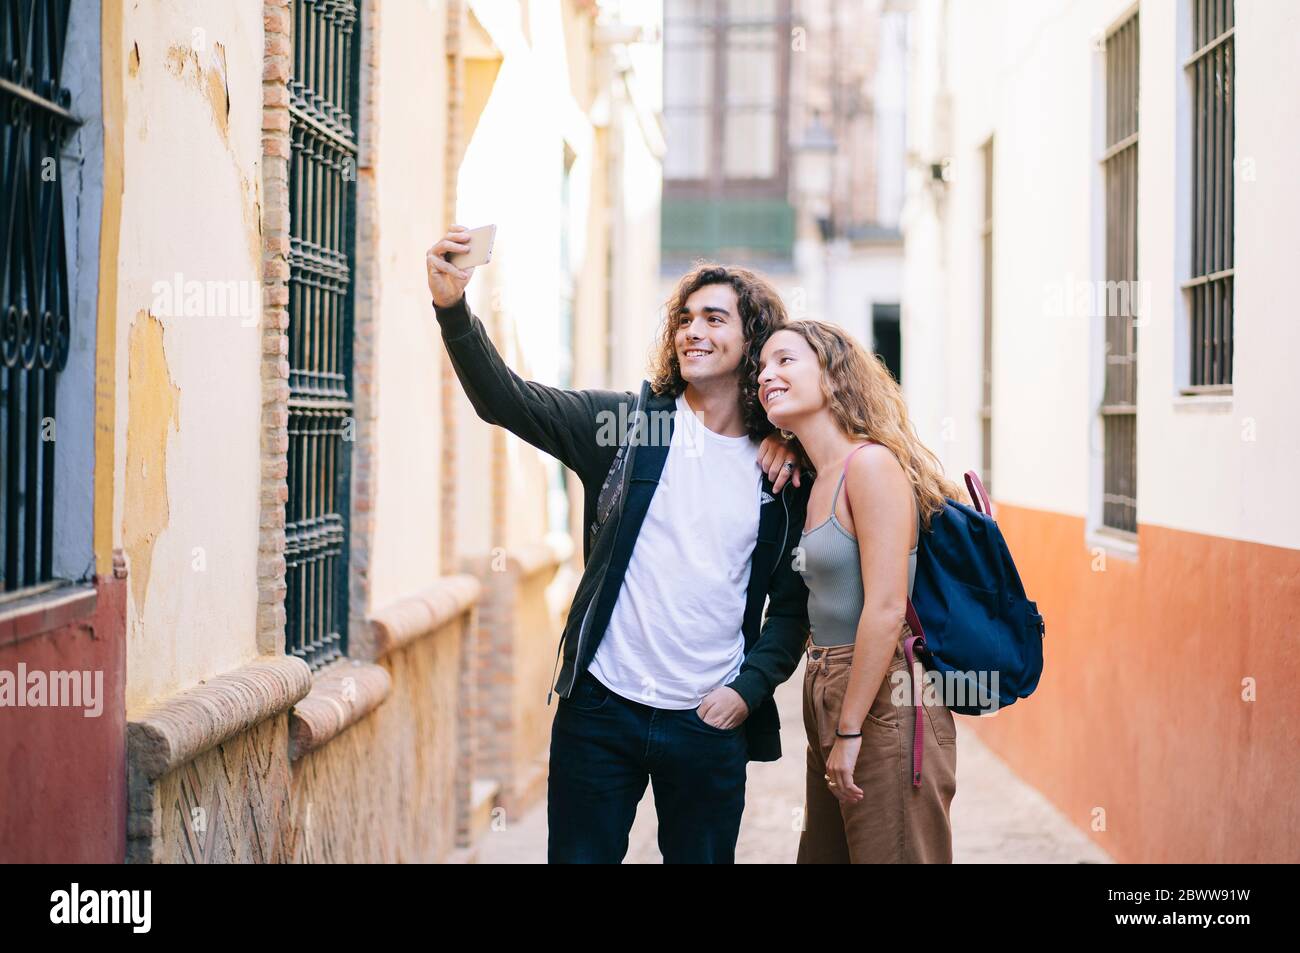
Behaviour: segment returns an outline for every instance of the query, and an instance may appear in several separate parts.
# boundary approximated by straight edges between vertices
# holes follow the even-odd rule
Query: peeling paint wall
[[[126,454],[124,529],[124,547],[129,561],[131,594],[137,611],[143,613],[151,574],[153,551],[159,535],[169,524],[170,510],[167,479],[167,451],[169,438],[176,429],[179,390],[171,378],[163,345],[163,326],[159,320],[147,312],[140,312],[132,324],[129,335],[128,366],[128,426]]]
[[[263,49],[261,0],[209,3],[194,1],[127,5],[114,61],[121,64],[125,108],[117,303],[115,537],[129,561],[127,710],[255,657],[260,398],[260,257],[259,202]]]

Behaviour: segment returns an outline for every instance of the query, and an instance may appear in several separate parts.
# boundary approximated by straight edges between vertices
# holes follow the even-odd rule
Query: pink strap
[[[858,452],[876,441],[868,441],[868,442],[858,446],[847,456],[844,463],[840,485],[840,489],[843,489],[846,482],[849,464],[853,457]],[[844,496],[850,517],[852,518],[851,499],[846,491]],[[836,498],[832,503],[832,516],[839,493],[837,489]]]
[[[912,746],[913,760],[913,788],[919,788],[921,783],[923,744],[922,725],[923,720],[921,682],[916,673],[917,667],[915,655],[915,647],[919,643],[921,650],[925,648],[924,632],[912,602],[907,599],[906,618],[913,635],[904,641],[904,650],[913,684],[914,725]]]
[[[849,464],[855,454],[869,445],[875,443],[875,441],[868,441],[868,442],[860,445],[853,450],[846,458],[843,469],[842,479],[846,480]],[[848,502],[848,499],[846,495],[846,506]]]
[[[980,478],[975,470],[969,470],[964,474],[965,482],[976,510],[984,515],[992,515],[992,505],[991,500]]]

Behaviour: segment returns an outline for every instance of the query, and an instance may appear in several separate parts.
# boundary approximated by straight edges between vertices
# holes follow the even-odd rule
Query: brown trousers
[[[886,677],[879,688],[861,729],[863,736],[853,780],[864,792],[863,801],[843,805],[832,793],[824,778],[852,665],[854,644],[830,647],[808,644],[803,699],[805,729],[808,735],[805,822],[797,856],[797,863],[952,863],[952,841],[949,810],[956,787],[955,727],[951,710],[940,705],[922,707],[927,724],[922,734],[924,741],[921,787],[912,786],[912,744],[916,707],[912,705],[911,678],[901,680],[902,706],[893,703],[896,672],[908,672],[902,642],[912,634],[906,623]]]

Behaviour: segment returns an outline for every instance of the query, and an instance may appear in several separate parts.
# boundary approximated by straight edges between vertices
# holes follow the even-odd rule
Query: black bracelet
[[[862,737],[861,731],[854,734],[845,734],[840,732],[837,727],[835,734],[839,738],[858,738]]]

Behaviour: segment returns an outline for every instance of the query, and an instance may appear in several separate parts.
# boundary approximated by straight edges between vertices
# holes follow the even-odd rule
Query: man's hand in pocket
[[[742,697],[734,689],[724,686],[713,690],[705,698],[697,709],[700,718],[712,727],[727,730],[737,727],[748,717],[749,709]]]

